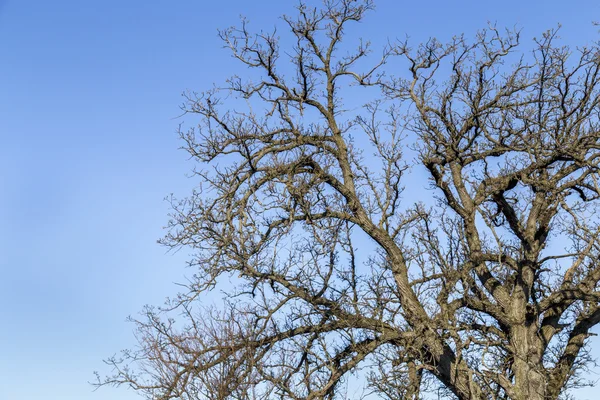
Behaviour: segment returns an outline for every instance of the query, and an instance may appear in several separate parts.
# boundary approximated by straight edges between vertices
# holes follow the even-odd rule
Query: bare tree
[[[199,126],[180,131],[188,152],[198,163],[199,189],[183,200],[175,201],[166,246],[193,248],[191,266],[197,271],[187,289],[163,311],[149,310],[137,323],[139,347],[110,362],[116,372],[98,384],[127,384],[152,399],[249,399],[272,398],[308,399],[374,395],[392,399],[419,399],[428,390],[442,390],[447,398],[536,400],[565,398],[568,388],[581,384],[578,373],[591,362],[586,346],[591,330],[600,320],[599,289],[600,223],[595,215],[599,203],[598,166],[600,155],[600,48],[596,45],[574,49],[557,45],[556,31],[545,32],[530,52],[519,52],[519,32],[500,32],[494,26],[479,33],[473,42],[457,36],[448,45],[432,40],[411,50],[406,43],[392,43],[375,62],[366,41],[351,50],[341,44],[345,29],[374,7],[370,0],[327,0],[319,10],[300,4],[296,17],[283,17],[294,43],[283,50],[275,33],[250,34],[246,25],[220,33],[235,58],[249,69],[252,79],[231,78],[226,88],[187,95],[185,111],[201,118]],[[234,286],[220,311],[200,306],[202,294],[228,281]],[[402,187],[409,174],[427,174],[423,187]],[[358,394],[348,382],[351,376],[365,384]],[[353,106],[359,96],[368,103],[360,109]],[[430,197],[416,203],[415,195]],[[180,312],[179,323],[169,318]]]

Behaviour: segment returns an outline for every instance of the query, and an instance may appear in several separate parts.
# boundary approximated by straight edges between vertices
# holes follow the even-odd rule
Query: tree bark
[[[542,342],[538,336],[535,323],[525,323],[514,326],[511,330],[510,341],[514,356],[512,368],[514,372],[514,400],[546,400],[546,378],[544,372],[542,361],[542,351],[543,347]]]

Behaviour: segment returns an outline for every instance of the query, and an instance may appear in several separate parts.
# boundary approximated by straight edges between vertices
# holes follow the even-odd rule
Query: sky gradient
[[[101,360],[133,344],[132,325],[125,322],[127,315],[135,315],[145,303],[158,304],[178,289],[172,282],[184,282],[186,250],[173,254],[155,243],[163,234],[169,208],[163,199],[172,192],[183,197],[196,182],[185,176],[192,168],[174,133],[180,123],[195,123],[190,117],[179,117],[182,90],[204,90],[236,73],[245,73],[223,48],[216,31],[237,23],[241,14],[247,16],[253,29],[282,27],[279,14],[293,14],[294,1],[119,0],[0,0],[0,270],[0,349],[0,400],[131,400],[139,398],[132,390],[105,388],[95,392],[87,382],[94,379],[93,372],[109,373]],[[502,27],[521,27],[525,46],[530,38],[561,23],[563,42],[575,46],[598,39],[598,29],[590,23],[600,19],[600,4],[596,1],[554,1],[428,1],[406,2],[377,0],[377,8],[353,34],[378,42],[409,36],[416,43],[432,36],[445,40],[460,32],[471,35],[491,21]],[[594,399],[593,390],[580,390],[577,397]]]

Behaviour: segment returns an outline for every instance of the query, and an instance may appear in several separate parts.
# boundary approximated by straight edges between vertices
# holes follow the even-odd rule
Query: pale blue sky
[[[94,370],[107,372],[100,360],[132,344],[131,325],[123,322],[128,315],[137,313],[145,303],[157,304],[177,290],[172,282],[183,281],[185,253],[169,254],[154,242],[162,235],[168,207],[162,199],[172,191],[183,196],[194,182],[184,177],[191,167],[174,134],[179,122],[194,122],[188,118],[178,119],[181,92],[186,89],[203,90],[239,70],[216,37],[216,30],[237,23],[240,13],[249,17],[252,27],[268,29],[279,23],[277,15],[293,12],[294,1],[186,0],[0,0],[0,400],[58,400],[137,399],[132,391],[104,389],[93,393],[88,383]],[[360,28],[360,35],[379,41],[409,35],[416,41],[435,36],[445,39],[462,32],[472,34],[491,20],[502,26],[520,26],[526,39],[562,22],[565,43],[582,44],[597,38],[590,21],[600,19],[600,4],[596,1],[543,1],[402,1],[383,0]],[[581,398],[595,398],[592,391],[581,391]]]

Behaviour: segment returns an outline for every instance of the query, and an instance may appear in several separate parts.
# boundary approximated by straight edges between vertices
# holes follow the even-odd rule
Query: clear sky
[[[215,30],[237,23],[239,14],[247,15],[252,27],[268,29],[281,22],[276,18],[283,13],[292,14],[295,1],[185,0],[0,0],[0,400],[133,400],[139,396],[125,389],[92,391],[93,371],[108,372],[101,360],[133,344],[132,327],[124,318],[137,313],[145,303],[157,304],[177,290],[173,282],[184,282],[185,251],[172,255],[154,242],[162,235],[169,208],[163,198],[172,192],[183,196],[194,183],[184,175],[192,168],[174,133],[179,123],[193,123],[192,118],[178,118],[181,91],[188,89],[203,90],[237,72],[243,73],[220,44]],[[381,41],[409,35],[417,42],[433,35],[442,39],[464,32],[469,35],[493,20],[500,26],[521,26],[525,40],[561,23],[565,44],[583,44],[599,37],[591,20],[600,20],[600,2],[593,0],[478,1],[470,0],[401,1],[382,0],[360,28],[361,36]],[[578,392],[579,398],[597,399],[592,390]]]

